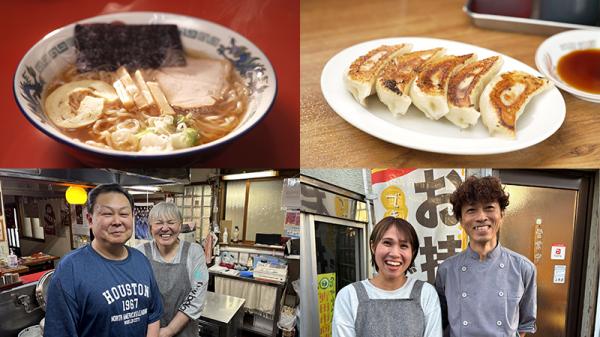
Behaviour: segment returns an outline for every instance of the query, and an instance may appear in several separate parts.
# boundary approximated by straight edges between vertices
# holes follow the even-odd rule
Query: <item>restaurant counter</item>
[[[48,270],[54,269],[54,261],[60,259],[60,258],[56,256],[48,255],[42,254],[44,255],[32,256],[25,256],[21,258],[19,264],[15,267],[11,268],[5,267],[0,267],[0,274],[13,273],[18,273],[19,275],[23,275],[35,273]]]
[[[29,267],[22,265],[18,265],[18,266],[10,268],[8,267],[0,267],[0,272],[1,274],[14,273],[23,274],[29,271]]]
[[[25,266],[29,267],[29,273],[41,271],[54,269],[54,261],[59,260],[59,257],[50,255],[42,254],[43,255],[31,256],[25,256],[21,258],[21,264]]]

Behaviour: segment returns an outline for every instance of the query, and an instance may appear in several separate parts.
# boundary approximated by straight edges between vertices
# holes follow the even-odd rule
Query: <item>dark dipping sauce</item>
[[[558,62],[557,71],[561,79],[574,88],[587,92],[596,94],[600,94],[600,49],[586,49],[573,51],[561,57]]]

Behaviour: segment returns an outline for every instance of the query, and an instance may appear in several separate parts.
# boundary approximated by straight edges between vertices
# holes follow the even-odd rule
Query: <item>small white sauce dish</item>
[[[535,57],[535,62],[538,69],[543,75],[547,77],[557,86],[561,89],[570,93],[580,99],[596,103],[600,103],[600,94],[595,94],[577,89],[567,83],[561,79],[557,72],[557,66],[560,59],[565,55],[575,50],[592,49],[596,49],[600,48],[600,31],[596,30],[572,30],[559,33],[548,38],[538,47]]]

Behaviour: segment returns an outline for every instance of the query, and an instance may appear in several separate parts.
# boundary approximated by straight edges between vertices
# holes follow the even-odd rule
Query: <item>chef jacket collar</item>
[[[496,258],[500,256],[501,252],[501,246],[499,242],[498,242],[496,247],[491,251],[487,254],[485,261],[495,260]],[[466,252],[468,257],[478,260],[480,259],[479,253],[475,252],[472,248],[471,250],[470,243],[467,247],[467,251]]]

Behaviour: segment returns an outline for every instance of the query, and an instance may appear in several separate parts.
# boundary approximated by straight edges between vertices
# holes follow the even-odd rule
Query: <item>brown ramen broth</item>
[[[120,72],[97,71],[78,73],[76,66],[71,65],[49,84],[44,96],[44,109],[47,116],[65,135],[90,145],[122,151],[143,152],[165,152],[212,142],[227,135],[238,126],[248,107],[249,94],[243,80],[228,61],[212,59],[200,54],[187,54],[188,66],[178,68],[140,69],[144,81],[158,83],[172,109],[170,113],[166,113],[155,97],[155,104],[142,107],[135,104],[126,106],[123,99],[105,100],[102,111],[94,122],[80,127],[64,127],[56,123],[56,117],[50,114],[48,106],[58,106],[47,102],[50,96],[62,86],[68,83],[85,80],[103,81],[111,87],[121,78]],[[186,81],[195,81],[193,75],[185,73],[187,68],[192,69],[196,65],[203,66],[207,64],[223,68],[224,78],[216,79],[212,76],[217,70],[211,69],[206,77],[199,81],[218,82],[223,85],[218,95],[204,95],[201,99],[201,103],[194,105],[194,100],[198,101],[193,91],[186,97],[184,91],[191,90]],[[69,104],[72,115],[83,115],[82,107],[90,102],[85,101],[86,95],[102,101],[96,94],[87,89],[78,89],[61,98],[63,105]],[[130,79],[134,77],[135,69],[129,69]],[[169,94],[177,100],[183,103],[172,102],[169,98]],[[169,71],[169,76],[163,75]]]

